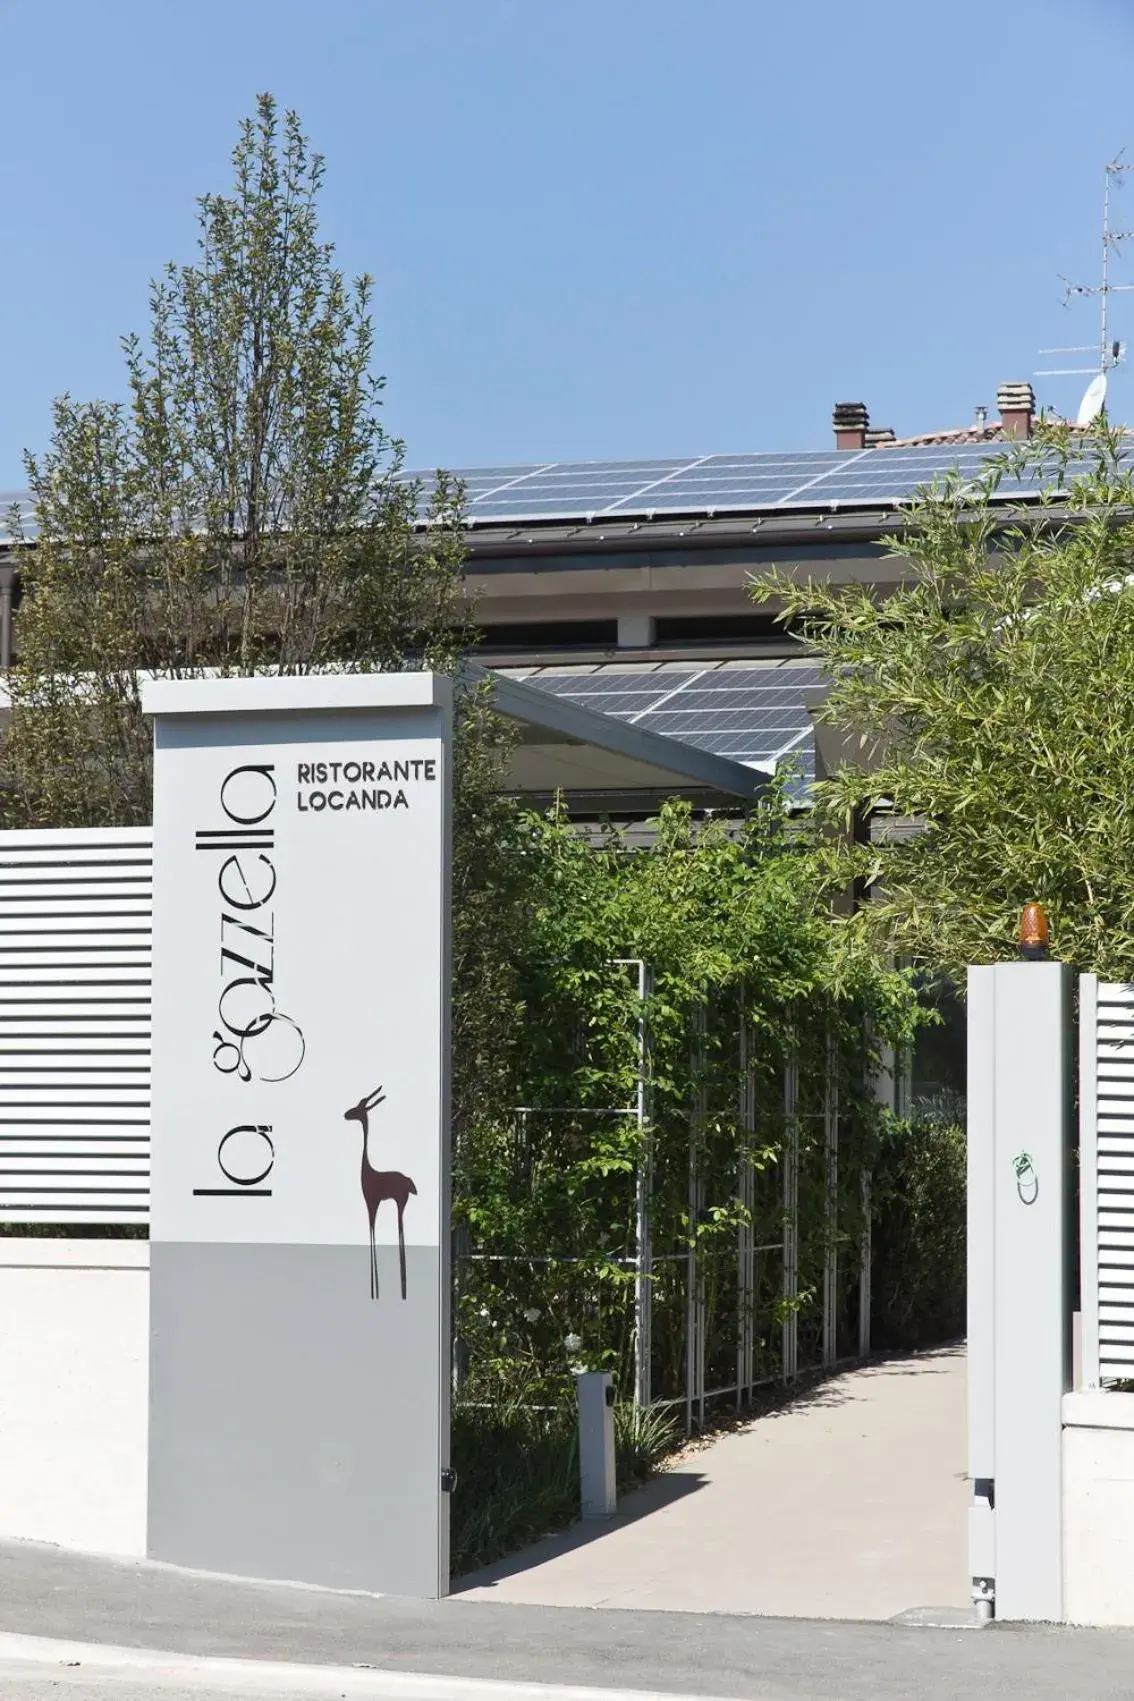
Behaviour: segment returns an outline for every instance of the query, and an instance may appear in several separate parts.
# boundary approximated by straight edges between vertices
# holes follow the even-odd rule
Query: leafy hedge
[[[856,1338],[854,1256],[863,1231],[861,1173],[872,1165],[879,1115],[871,1084],[881,1043],[906,1043],[917,1018],[912,982],[859,949],[831,912],[817,849],[775,787],[741,820],[696,821],[687,803],[663,805],[650,844],[634,844],[613,830],[589,844],[562,814],[519,816],[507,876],[508,997],[498,984],[492,1007],[509,1012],[491,1047],[496,1074],[478,1070],[479,1092],[459,1089],[453,1165],[457,1263],[456,1323],[461,1394],[471,1402],[526,1401],[552,1405],[568,1397],[572,1365],[611,1369],[623,1398],[633,1384],[634,1262],[639,1241],[640,1178],[647,1173],[653,1264],[652,1386],[654,1398],[684,1399],[690,1275],[699,1285],[706,1387],[725,1387],[736,1378],[738,1333],[747,1316],[755,1320],[755,1380],[778,1374],[784,1299],[775,1260],[757,1256],[750,1293],[738,1286],[738,1235],[748,1228],[757,1247],[782,1237],[785,1153],[798,1154],[798,1288],[801,1364],[820,1346],[824,1261],[837,1187],[842,1351]],[[839,1134],[837,1181],[826,1153],[826,1119],[837,1092]],[[645,1059],[645,1115],[635,1115]],[[639,1000],[638,964],[648,971],[647,997]],[[469,1075],[469,1056],[455,1053],[456,1075]]]
[[[938,1111],[924,1110],[909,1123],[897,1123],[884,1135],[874,1175],[875,1203],[873,1228],[872,1289],[873,1334],[876,1347],[912,1349],[962,1337],[965,1329],[966,1233],[966,1143],[964,1127],[947,1106]]]

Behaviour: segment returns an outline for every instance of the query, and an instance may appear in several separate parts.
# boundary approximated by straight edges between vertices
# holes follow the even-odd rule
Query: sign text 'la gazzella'
[[[213,1035],[213,1067],[222,1075],[246,1086],[286,1081],[300,1069],[305,1053],[304,1035],[295,1021],[278,1009],[275,991],[275,903],[278,882],[273,817],[279,799],[274,764],[245,764],[232,768],[221,782],[217,799],[226,824],[196,831],[196,850],[221,857],[216,876],[220,942],[220,982]],[[223,1130],[216,1146],[217,1185],[193,1188],[195,1197],[270,1197],[275,1151],[271,1121],[248,1120]]]

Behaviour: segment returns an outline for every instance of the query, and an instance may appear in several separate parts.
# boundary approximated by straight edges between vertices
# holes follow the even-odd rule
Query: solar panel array
[[[922,488],[954,476],[969,487],[1006,455],[1006,444],[997,441],[841,451],[716,455],[684,460],[553,463],[456,471],[467,487],[469,516],[475,524],[629,519],[686,513],[709,514],[774,511],[835,506],[878,508],[909,500]],[[1036,496],[1045,483],[1058,480],[1054,461],[1048,471],[1033,466],[1024,478],[1002,475],[997,493],[1000,497]],[[1088,463],[1080,460],[1066,468],[1065,479],[1088,471]],[[428,496],[430,475],[421,476]],[[1134,447],[1127,458],[1134,465]]]
[[[544,463],[458,469],[453,473],[466,487],[469,518],[474,525],[645,519],[685,514],[718,515],[848,507],[885,508],[910,500],[920,489],[954,475],[967,487],[1006,455],[1006,444],[997,441],[840,451],[708,455],[692,459]],[[1048,469],[1031,466],[1024,477],[1003,474],[996,493],[1000,498],[1037,497],[1044,485],[1060,482],[1054,461]],[[14,502],[22,508],[30,535],[35,532],[26,492],[0,493],[0,539],[7,534],[7,511]],[[422,519],[434,481],[432,473],[406,473],[404,478],[422,481]],[[1086,460],[1073,462],[1062,472],[1064,481],[1091,470]],[[1134,466],[1134,446],[1125,459]]]
[[[781,762],[797,765],[807,779],[813,776],[813,737],[804,694],[821,684],[820,668],[810,661],[768,661],[631,667],[617,662],[581,670],[551,668],[504,670],[528,684],[599,712],[738,762],[772,772]]]

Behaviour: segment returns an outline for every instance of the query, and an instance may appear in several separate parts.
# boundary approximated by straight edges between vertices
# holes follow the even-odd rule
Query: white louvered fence
[[[1089,1387],[1134,1377],[1134,985],[1101,983],[1095,975],[1085,975],[1080,980],[1080,1198],[1083,1385]]]
[[[0,832],[0,1222],[145,1224],[149,1206],[151,947],[151,832],[137,829]]]

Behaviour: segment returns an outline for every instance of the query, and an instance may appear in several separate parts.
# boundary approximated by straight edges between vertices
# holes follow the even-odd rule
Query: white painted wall
[[[0,1536],[44,1541],[78,1549],[138,1557],[146,1552],[149,1248],[144,1241],[0,1238]]]
[[[1134,1394],[1094,1390],[1067,1394],[1063,1401],[1064,1617],[1071,1623],[1102,1626],[1134,1626]]]

